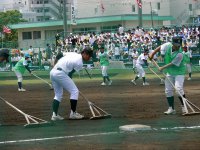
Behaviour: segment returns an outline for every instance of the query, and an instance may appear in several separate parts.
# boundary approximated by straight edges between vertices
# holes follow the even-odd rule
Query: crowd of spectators
[[[145,29],[137,27],[130,30],[125,31],[121,25],[118,30],[119,31],[113,32],[89,33],[79,34],[75,34],[71,33],[66,39],[61,38],[61,35],[57,34],[56,37],[56,44],[51,43],[47,44],[45,48],[40,52],[36,54],[34,53],[34,49],[31,45],[28,51],[32,57],[33,63],[36,64],[39,62],[38,58],[42,60],[42,65],[51,65],[55,58],[58,53],[75,52],[80,53],[84,48],[88,46],[92,48],[94,53],[93,57],[93,61],[97,61],[97,54],[100,46],[104,45],[105,49],[108,53],[111,60],[120,60],[126,62],[132,62],[132,55],[133,51],[137,51],[139,54],[145,50],[151,51],[163,43],[170,42],[174,36],[181,36],[183,39],[183,47],[186,47],[194,53],[197,51],[194,50],[200,49],[200,37],[199,39],[200,33],[200,27],[195,26],[191,26],[173,27],[169,28],[167,27],[163,27],[159,29],[155,29],[151,28],[149,29]],[[16,56],[11,59],[16,62],[16,59],[20,58],[20,54]],[[198,50],[197,52],[199,55],[200,53]],[[158,56],[159,59],[159,53]]]

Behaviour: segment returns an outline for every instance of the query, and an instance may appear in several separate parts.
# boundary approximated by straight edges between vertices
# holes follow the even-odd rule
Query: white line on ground
[[[46,138],[30,139],[19,140],[7,141],[1,141],[0,144],[7,144],[18,143],[29,142],[44,141],[50,140],[65,139],[75,138],[84,137],[98,136],[105,135],[110,135],[120,133],[118,132],[103,132],[105,133],[100,133],[86,134],[80,135],[64,136],[54,137]]]
[[[20,140],[6,141],[0,141],[0,145],[3,144],[21,143],[31,142],[42,141],[54,140],[63,139],[69,139],[73,138],[88,137],[95,136],[108,135],[119,134],[124,132],[103,132],[101,133],[85,134],[80,135],[64,136],[55,137],[45,138],[29,139]],[[163,128],[159,128],[161,129],[156,128],[152,128],[152,131],[156,131],[171,130],[177,130],[192,129],[200,129],[200,126],[187,126],[189,127],[185,126],[187,127],[179,127]],[[136,130],[135,132],[137,132]]]

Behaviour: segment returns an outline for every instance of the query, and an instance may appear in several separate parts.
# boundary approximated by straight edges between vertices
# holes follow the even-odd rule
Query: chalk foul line
[[[20,140],[4,141],[1,141],[0,144],[7,144],[18,143],[29,142],[44,141],[50,140],[65,139],[77,138],[84,137],[98,136],[105,135],[110,135],[117,134],[120,132],[104,132],[102,133],[85,134],[80,135],[64,136],[60,136],[56,137],[44,138],[28,139]]]

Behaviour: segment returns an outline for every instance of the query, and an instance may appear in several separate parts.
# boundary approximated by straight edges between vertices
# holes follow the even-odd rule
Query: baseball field
[[[137,87],[130,82],[133,77],[133,71],[129,69],[117,69],[108,71],[113,82],[112,86],[101,86],[102,79],[100,70],[91,71],[92,77],[90,80],[85,72],[80,72],[80,74],[75,74],[74,80],[78,88],[88,100],[109,113],[113,115],[110,119],[89,120],[92,115],[87,102],[80,95],[77,110],[80,114],[84,114],[86,118],[83,120],[68,120],[70,109],[69,94],[65,92],[59,111],[60,115],[65,117],[65,120],[55,122],[49,126],[30,128],[24,128],[26,121],[23,115],[17,112],[3,101],[0,101],[0,150],[81,150],[106,150],[117,149],[121,150],[148,149],[156,149],[160,150],[175,149],[199,149],[200,145],[200,115],[182,116],[180,103],[177,96],[175,96],[175,108],[177,113],[174,115],[164,115],[164,111],[168,108],[164,92],[164,86],[159,84],[161,80],[152,74],[147,72],[147,81],[151,84],[148,86],[142,86],[142,80],[138,80]],[[53,90],[49,90],[49,86],[43,82],[30,75],[26,74],[23,82],[26,92],[17,92],[17,81],[13,72],[0,73],[0,96],[27,114],[49,121],[52,114],[51,106],[54,95]],[[191,82],[186,80],[184,87],[187,99],[200,108],[200,74],[196,71],[193,75]],[[144,131],[126,132],[118,130],[121,125],[138,124],[151,126],[151,130]],[[36,74],[49,82],[49,71],[35,71]]]

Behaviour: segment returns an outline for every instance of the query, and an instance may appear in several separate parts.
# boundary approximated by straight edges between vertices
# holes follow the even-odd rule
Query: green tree
[[[15,10],[10,10],[12,11],[0,12],[0,32],[3,32],[3,26],[8,26],[9,28],[9,24],[16,24],[22,22],[26,22],[26,20],[22,19],[22,15],[19,11]],[[12,29],[11,32],[11,34],[5,34],[4,41],[16,42],[18,38],[17,31],[17,30]]]

